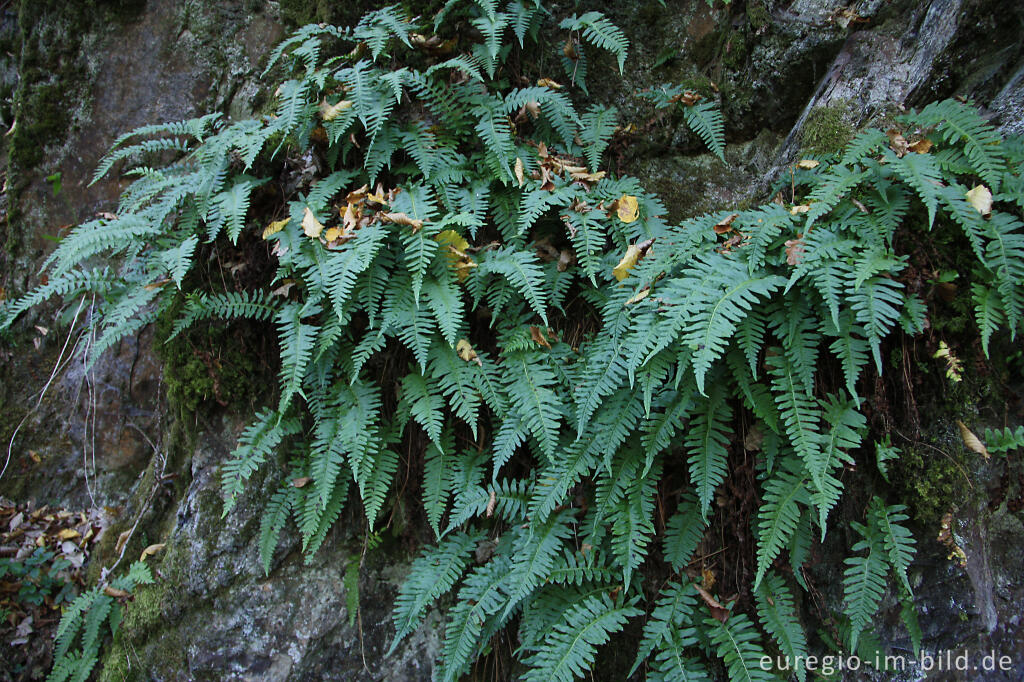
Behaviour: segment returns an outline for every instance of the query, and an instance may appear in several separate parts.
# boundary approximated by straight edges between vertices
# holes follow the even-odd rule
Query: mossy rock
[[[835,104],[828,106],[815,108],[810,111],[803,126],[801,134],[801,142],[802,148],[815,153],[828,154],[840,152],[855,135],[854,128],[847,119],[848,114],[845,106]]]

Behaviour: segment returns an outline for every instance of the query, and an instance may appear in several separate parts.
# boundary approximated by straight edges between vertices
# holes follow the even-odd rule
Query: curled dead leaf
[[[710,610],[713,617],[723,623],[727,622],[730,611],[722,605],[705,589],[699,585],[694,584],[694,587],[698,592],[703,600]]]
[[[964,444],[972,451],[983,456],[985,459],[989,459],[990,456],[984,443],[960,420],[956,420]]]
[[[132,529],[128,529],[123,532],[119,535],[117,540],[115,544],[115,553],[120,553],[130,538],[132,534]]]
[[[815,168],[820,165],[819,161],[812,159],[802,159],[796,163],[796,167],[800,169],[810,170]]]
[[[140,556],[140,561],[145,560],[149,556],[155,555],[157,552],[162,551],[165,547],[165,543],[158,543],[156,544],[152,544],[146,547],[142,552]]]
[[[909,149],[914,152],[920,154],[925,154],[929,153],[934,144],[928,138],[923,138],[909,145]]]
[[[797,215],[805,213],[810,210],[810,206],[806,204],[796,205],[789,210],[792,215]]]
[[[465,339],[460,339],[455,346],[458,354],[461,359],[467,362],[476,362],[479,367],[483,365],[469,341]]]
[[[271,222],[264,230],[261,237],[265,240],[283,230],[286,225],[290,222],[290,217],[280,220]]]
[[[353,106],[353,102],[349,100],[343,100],[333,105],[328,105],[325,99],[320,106],[320,111],[322,120],[327,121],[332,121],[344,111],[352,107]]]
[[[733,229],[731,226],[733,222],[739,215],[738,213],[734,213],[719,221],[714,227],[715,234],[723,234]]]
[[[969,204],[983,216],[987,216],[991,213],[992,207],[992,193],[985,185],[979,184],[965,194]]]
[[[522,187],[525,182],[525,171],[523,162],[521,158],[517,157],[515,162],[514,171],[519,187]]]
[[[531,334],[531,338],[535,343],[550,350],[551,346],[545,336],[543,331],[540,327],[531,325],[530,328]]]
[[[302,488],[309,484],[312,480],[312,478],[308,476],[294,478],[290,483],[293,487],[298,488]]]
[[[618,281],[622,281],[627,277],[629,272],[636,264],[640,257],[640,249],[635,245],[630,245],[620,261],[613,270],[613,274]]]
[[[563,88],[563,86],[555,81],[551,79],[547,78],[540,78],[537,82],[537,86],[546,87],[550,89],[559,90]]]
[[[317,220],[311,209],[307,206],[304,210],[302,225],[304,233],[312,239],[318,239],[325,226]]]
[[[424,221],[421,219],[414,219],[404,213],[393,213],[384,213],[380,215],[384,222],[412,227],[413,234],[423,227]]]
[[[496,508],[497,500],[495,491],[491,490],[489,493],[489,497],[488,502],[486,508],[486,517],[491,518]]]
[[[124,590],[120,589],[108,585],[105,586],[103,591],[105,595],[118,599],[126,599],[130,597],[130,593]]]
[[[909,144],[905,137],[896,129],[890,129],[886,133],[890,141],[890,148],[896,153],[897,157],[903,158],[909,151]]]

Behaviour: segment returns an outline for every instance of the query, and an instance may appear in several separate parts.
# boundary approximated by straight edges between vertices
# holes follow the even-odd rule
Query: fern
[[[725,161],[724,153],[725,149],[724,138],[724,119],[720,111],[709,101],[705,101],[683,108],[684,117],[688,125],[700,138],[711,151],[723,161]]]
[[[469,560],[469,555],[480,538],[478,534],[458,533],[441,542],[437,547],[424,552],[413,564],[410,575],[414,579],[403,584],[396,601],[393,617],[398,632],[390,648],[392,652],[399,642],[417,627],[427,607],[439,597],[449,591],[462,574]]]
[[[731,614],[725,623],[710,618],[705,621],[710,630],[710,640],[716,647],[716,652],[725,665],[731,680],[744,680],[752,682],[772,679],[771,675],[761,666],[761,659],[764,655],[759,636],[751,620],[744,614]]]
[[[782,579],[774,573],[769,573],[754,592],[759,620],[764,628],[776,642],[781,652],[792,665],[801,681],[806,680],[806,669],[803,663],[807,656],[807,642],[803,629],[798,619],[798,615],[791,592]]]
[[[621,70],[629,50],[623,34],[599,11],[555,19],[539,0],[449,0],[434,18],[435,33],[464,35],[448,55],[427,50],[419,22],[397,4],[370,12],[351,30],[313,24],[298,30],[271,54],[268,73],[283,73],[272,116],[240,122],[214,116],[139,129],[117,140],[97,173],[123,166],[126,185],[115,213],[70,230],[50,256],[41,285],[2,304],[0,328],[13,330],[24,313],[56,296],[84,325],[95,356],[158,319],[173,321],[168,342],[181,343],[184,330],[241,318],[262,322],[276,341],[277,402],[256,412],[220,471],[226,514],[243,499],[263,508],[258,544],[264,572],[272,570],[279,543],[314,554],[347,508],[359,507],[371,532],[397,518],[412,489],[436,540],[415,563],[395,607],[396,644],[418,627],[427,609],[453,590],[437,676],[451,681],[468,672],[502,629],[516,627],[521,648],[512,654],[527,679],[570,679],[591,667],[601,644],[636,614],[652,565],[684,574],[715,554],[712,500],[734,497],[730,467],[743,467],[734,485],[757,478],[762,492],[729,512],[727,522],[749,523],[757,542],[725,547],[727,561],[753,568],[736,591],[753,596],[762,630],[782,653],[796,657],[808,647],[797,617],[795,586],[808,590],[803,570],[816,540],[834,528],[845,488],[862,485],[862,442],[888,443],[860,412],[897,324],[909,336],[924,332],[929,313],[911,245],[961,230],[969,246],[960,263],[986,354],[1015,339],[1024,317],[1024,254],[1019,141],[1005,140],[969,106],[945,102],[897,118],[938,144],[932,152],[898,155],[882,130],[863,131],[836,157],[779,179],[783,201],[733,212],[720,210],[670,225],[670,209],[632,177],[617,177],[602,165],[616,130],[616,111],[597,102],[579,116],[573,102],[597,66],[590,47],[611,52]],[[763,679],[757,629],[739,610],[708,622],[689,585],[671,581],[654,600],[636,661],[653,680],[706,679],[723,667],[733,679]],[[851,643],[860,644],[888,583],[915,637],[908,569],[915,552],[903,509],[877,492],[846,570],[843,590]],[[725,119],[711,100],[689,105],[678,83],[645,93],[659,107],[680,106],[682,119],[711,152],[724,161]],[[518,78],[546,30],[565,30],[567,88]],[[114,605],[82,618],[84,650],[61,631],[55,676],[91,667]],[[225,247],[246,254],[244,277],[218,277]],[[981,180],[993,193],[992,213],[982,216],[966,195]],[[1019,432],[986,433],[991,452],[1006,452],[1024,441]],[[261,496],[250,490],[261,467],[274,484]],[[345,574],[357,610],[358,567]],[[875,453],[884,479],[888,445]],[[676,480],[682,455],[689,483]],[[788,564],[795,591],[779,576]]]
[[[881,600],[886,587],[885,578],[886,568],[885,551],[882,540],[871,526],[853,523],[852,526],[863,538],[852,547],[852,551],[857,552],[867,550],[867,555],[849,557],[844,562],[846,566],[843,579],[844,599],[846,606],[844,611],[850,620],[850,650],[857,650],[857,643],[860,635],[872,620]]]
[[[597,647],[607,642],[610,635],[622,629],[628,619],[641,614],[630,602],[619,606],[607,596],[592,596],[565,612],[549,633],[543,646],[524,662],[529,668],[523,677],[523,681],[550,681],[569,682],[582,675],[593,663]]]

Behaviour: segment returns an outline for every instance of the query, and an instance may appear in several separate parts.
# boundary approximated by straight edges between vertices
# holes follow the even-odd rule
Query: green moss
[[[747,38],[743,32],[738,30],[734,30],[728,36],[723,47],[721,59],[724,66],[730,69],[739,70],[745,67],[749,50],[748,49]]]
[[[747,4],[747,18],[751,27],[755,30],[759,30],[765,27],[771,23],[771,15],[761,0],[749,0]]]
[[[853,138],[855,131],[853,127],[846,119],[846,108],[841,105],[814,108],[808,115],[801,133],[801,143],[803,148],[813,152],[828,154],[839,152]]]
[[[245,340],[249,335],[242,333],[243,325],[216,323],[197,325],[166,342],[177,313],[177,307],[161,318],[157,327],[158,349],[164,368],[164,375],[169,398],[184,414],[193,414],[201,408],[209,408],[217,405],[238,411],[250,408],[254,396],[262,394],[266,387],[257,385],[264,373],[257,358]]]

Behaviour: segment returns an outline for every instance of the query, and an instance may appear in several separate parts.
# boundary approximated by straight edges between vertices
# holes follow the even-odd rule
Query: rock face
[[[368,547],[361,518],[344,516],[309,566],[295,544],[280,547],[267,575],[258,561],[259,510],[276,481],[253,485],[231,513],[222,519],[218,467],[232,448],[245,418],[206,399],[193,414],[169,400],[161,358],[148,331],[133,345],[124,345],[90,371],[63,362],[82,339],[32,325],[53,326],[40,314],[20,325],[15,345],[1,350],[0,432],[6,444],[18,430],[0,493],[17,501],[119,509],[105,550],[92,558],[98,569],[116,558],[113,538],[130,527],[142,528],[124,551],[136,555],[147,543],[165,543],[164,551],[151,560],[162,579],[140,591],[103,663],[102,679],[339,679],[428,680],[441,631],[437,613],[390,657],[390,603],[415,551],[416,530],[394,530],[404,522],[402,509],[392,512],[391,531]],[[636,175],[663,197],[673,219],[761,200],[780,168],[802,150],[829,151],[845,143],[856,127],[898,109],[957,94],[984,102],[1004,132],[1024,133],[1024,6],[985,0],[865,0],[852,6],[832,0],[734,0],[730,6],[695,0],[666,3],[647,0],[599,7],[631,37],[631,55],[623,78],[593,82],[590,97],[619,107],[622,121],[636,125],[639,134],[613,153],[615,168]],[[117,135],[141,124],[181,119],[214,109],[245,118],[264,101],[256,76],[268,52],[295,22],[356,19],[369,4],[250,0],[90,0],[79,3],[26,0],[4,5],[0,34],[0,88],[8,164],[2,286],[10,293],[26,289],[58,229],[114,206],[120,186],[111,180],[87,186],[97,161]],[[1014,656],[1013,680],[1024,674],[1019,605],[1024,594],[1024,530],[1020,515],[994,496],[1002,472],[978,466],[964,473],[974,484],[941,504],[960,504],[952,534],[968,558],[965,570],[947,560],[931,526],[920,528],[917,594],[927,649],[990,648]],[[678,119],[658,115],[634,93],[663,82],[679,82],[721,102],[727,118],[727,165],[704,152]],[[988,411],[993,404],[1020,411],[1020,378],[994,393],[979,385],[971,398],[977,419],[1001,426],[1004,412]],[[941,449],[960,448],[952,421],[961,415],[947,404],[921,423],[919,440],[936,439]],[[906,645],[894,618],[879,625],[882,641]],[[943,457],[922,447],[921,466],[925,469]],[[57,365],[59,371],[41,401],[35,394]],[[557,16],[567,3],[548,3]]]

